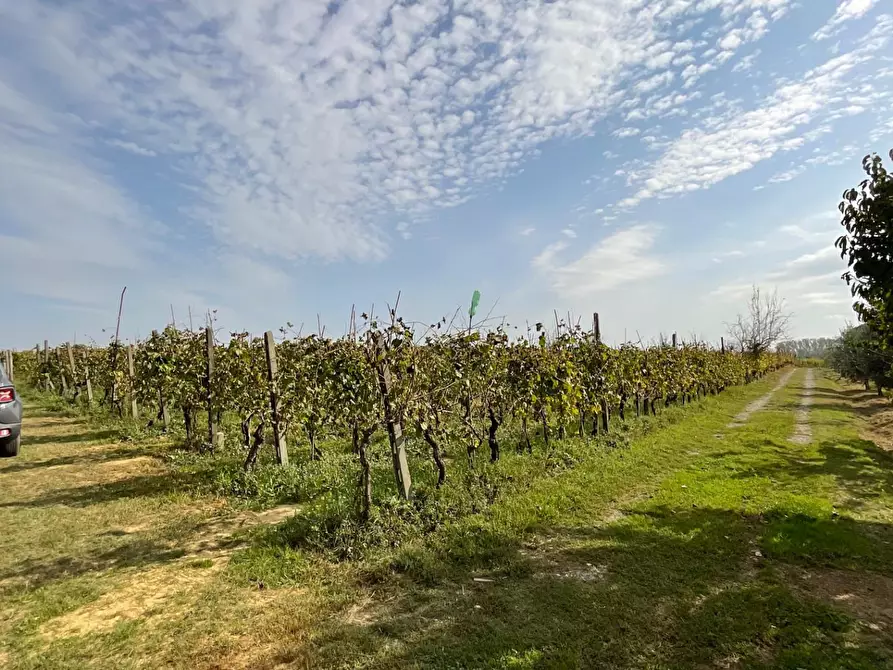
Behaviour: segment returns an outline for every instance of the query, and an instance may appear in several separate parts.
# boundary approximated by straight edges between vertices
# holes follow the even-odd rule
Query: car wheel
[[[21,436],[17,436],[14,440],[7,440],[0,443],[0,457],[16,457],[19,453],[21,442]]]

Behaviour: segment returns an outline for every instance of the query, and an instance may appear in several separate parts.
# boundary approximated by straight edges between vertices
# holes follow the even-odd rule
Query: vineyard
[[[585,444],[607,441],[634,416],[654,415],[671,404],[685,404],[753,380],[789,362],[784,355],[766,354],[756,357],[694,344],[608,347],[596,333],[568,327],[549,334],[540,323],[530,337],[513,341],[502,331],[450,330],[444,321],[418,333],[393,312],[387,325],[369,319],[361,331],[337,340],[315,335],[297,337],[232,333],[222,344],[211,326],[198,331],[170,326],[142,341],[130,345],[38,347],[12,356],[17,380],[62,395],[78,406],[104,411],[173,435],[196,458],[235,458],[246,474],[259,467],[293,469],[329,462],[329,481],[320,489],[345,491],[337,514],[367,523],[380,500],[437,500],[437,492],[454,478],[460,487],[479,486],[507,446],[513,458],[554,455],[568,441]]]

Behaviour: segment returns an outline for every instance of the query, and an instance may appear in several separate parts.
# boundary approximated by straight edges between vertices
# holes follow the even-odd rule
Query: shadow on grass
[[[870,504],[879,497],[893,495],[893,454],[878,447],[871,441],[854,438],[849,440],[821,441],[812,448],[812,453],[792,452],[780,448],[772,449],[772,461],[752,464],[748,470],[735,476],[744,479],[755,476],[763,476],[772,479],[782,478],[800,480],[816,477],[833,476],[838,487],[847,493],[849,499],[843,509],[858,509]],[[728,457],[742,457],[741,453],[729,452]],[[760,451],[767,451],[770,447],[763,447]]]
[[[113,529],[100,533],[95,537],[102,538],[103,546],[91,548],[81,555],[22,560],[0,571],[0,594],[13,591],[38,589],[60,580],[74,578],[92,573],[101,573],[119,569],[155,567],[188,558],[202,559],[230,552],[244,545],[244,539],[235,534],[237,528],[229,516],[182,522],[168,539],[145,537],[140,529]],[[108,548],[109,543],[118,543],[114,547]]]
[[[43,468],[50,468],[74,465],[84,466],[105,463],[111,463],[118,460],[124,460],[146,454],[145,450],[135,445],[130,445],[107,450],[93,451],[56,457],[42,460],[13,462],[8,465],[0,462],[0,475],[35,470]]]
[[[0,573],[0,581],[3,591],[13,591],[21,589],[37,589],[62,579],[74,578],[90,573],[99,573],[114,569],[142,567],[167,563],[182,557],[185,553],[183,549],[173,548],[166,544],[143,538],[139,538],[111,549],[98,549],[83,556],[65,556],[52,559],[30,559],[19,562]]]
[[[871,390],[867,391],[860,388],[838,389],[816,388],[812,394],[818,398],[845,399],[854,402],[869,400],[877,397],[876,391]]]
[[[107,441],[116,439],[121,435],[118,431],[107,429],[84,430],[82,426],[75,426],[77,430],[66,434],[36,435],[29,435],[26,427],[22,435],[22,447],[32,447],[47,444],[71,444],[88,442]]]
[[[194,489],[197,483],[194,477],[173,472],[164,472],[157,474],[142,475],[109,482],[97,483],[84,486],[52,490],[36,498],[28,500],[19,500],[0,503],[0,508],[41,508],[59,505],[71,507],[81,507],[127,499],[159,497],[177,492],[187,492]]]
[[[480,534],[480,555],[468,554],[465,547],[454,557],[449,548],[458,537],[449,536],[391,565],[402,573],[374,585],[380,607],[334,619],[310,646],[285,646],[261,668],[313,659],[315,666],[398,668],[646,668],[768,667],[818,669],[890,667],[893,657],[880,638],[864,634],[858,623],[832,606],[797,595],[775,568],[791,561],[814,566],[819,549],[845,554],[847,558],[882,562],[890,557],[873,538],[891,533],[886,525],[785,515],[747,516],[726,510],[654,508],[600,529],[553,528],[552,541],[525,548],[516,538],[487,532]],[[474,582],[480,574],[493,581]],[[432,585],[431,571],[440,576]]]

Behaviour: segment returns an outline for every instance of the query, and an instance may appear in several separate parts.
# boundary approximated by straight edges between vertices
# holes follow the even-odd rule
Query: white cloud
[[[618,138],[627,138],[636,136],[641,134],[641,130],[633,127],[625,127],[614,131],[613,135]]]
[[[568,243],[563,241],[547,246],[532,262],[532,266],[546,277],[552,290],[560,295],[580,297],[635,283],[661,275],[667,270],[667,264],[652,252],[658,232],[657,227],[649,225],[637,225],[609,235],[576,260],[566,261],[560,258],[568,248]]]
[[[852,301],[849,298],[838,293],[832,292],[811,292],[802,294],[799,298],[811,304],[818,305],[835,305],[846,304]]]
[[[748,297],[754,285],[770,290],[776,290],[788,303],[796,318],[814,322],[823,317],[828,306],[835,306],[837,311],[853,303],[845,284],[840,278],[844,266],[832,244],[828,242],[813,252],[803,253],[777,265],[774,270],[757,269],[748,276],[739,276],[736,280],[722,284],[708,294],[709,298],[726,303],[740,303]]]
[[[563,235],[571,239],[573,239],[577,237],[577,233],[572,229],[568,228],[566,228],[561,231]]]
[[[109,145],[140,156],[153,157],[157,156],[157,153],[153,150],[144,148],[133,142],[118,140],[111,140],[106,143]]]
[[[761,50],[757,49],[752,53],[744,57],[732,67],[732,71],[736,73],[752,70],[757,58],[762,54]]]
[[[623,0],[565,0],[557,4],[529,0],[420,0],[411,4],[386,0],[307,0],[289,5],[273,0],[234,1],[172,0],[146,10],[127,7],[109,13],[99,0],[76,3],[6,3],[0,41],[15,50],[15,58],[0,63],[0,83],[25,82],[43,98],[39,105],[72,110],[85,124],[74,136],[100,127],[132,141],[109,141],[120,149],[149,157],[154,153],[175,165],[196,200],[183,209],[190,225],[209,230],[219,244],[285,260],[305,257],[379,259],[388,252],[383,220],[462,204],[484,187],[513,173],[548,140],[591,132],[597,122],[628,101],[651,115],[678,115],[697,92],[643,98],[685,72],[686,86],[715,66],[704,51],[687,65],[673,63],[695,45],[675,50],[670,36],[682,22],[693,25],[718,8],[731,42],[759,39],[768,21],[777,19],[794,0],[674,0],[671,4]],[[3,110],[22,101],[1,95]]]
[[[840,264],[838,251],[833,245],[829,244],[819,249],[818,251],[801,255],[787,262],[785,269],[780,273],[783,275],[788,275],[796,272],[805,267],[818,265],[823,266],[828,265],[828,259],[834,259],[839,262],[832,264],[836,266]]]
[[[817,41],[826,39],[834,35],[840,31],[843,24],[848,21],[860,18],[869,12],[875,5],[878,0],[841,0],[835,13],[829,21],[811,36]]]
[[[833,151],[816,149],[817,154],[809,158],[785,171],[773,175],[768,181],[772,184],[790,181],[805,173],[809,168],[818,165],[824,165],[835,166],[844,164],[848,162],[857,163],[859,159],[858,148],[852,145],[847,145],[839,150]],[[851,106],[842,111],[850,111],[855,108]],[[887,97],[887,93],[883,91],[882,96]],[[859,108],[857,114],[863,110]]]
[[[519,231],[519,235],[524,236],[529,236],[535,232],[537,228],[531,227],[527,227]]]
[[[802,174],[806,170],[806,166],[798,166],[796,167],[781,173],[774,175],[769,179],[769,183],[782,183],[790,181]]]
[[[636,174],[637,191],[617,204],[624,208],[632,207],[649,198],[669,196],[704,189],[747,170],[779,153],[801,147],[810,139],[824,131],[823,121],[852,106],[851,96],[857,94],[864,83],[853,71],[860,65],[872,59],[873,54],[884,42],[872,32],[859,47],[807,72],[801,81],[794,83],[783,83],[757,107],[746,112],[734,107],[705,119],[701,127],[684,131],[657,160]],[[792,179],[796,172],[777,176],[777,181]],[[814,136],[805,130],[810,126],[815,126]],[[720,99],[716,106],[725,107],[725,101]]]

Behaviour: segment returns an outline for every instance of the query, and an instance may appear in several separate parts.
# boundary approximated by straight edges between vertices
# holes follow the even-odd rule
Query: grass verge
[[[108,460],[84,451],[93,441],[63,440],[85,434],[91,426],[75,423],[59,433],[48,423],[44,441],[26,448],[23,460],[0,465],[2,484],[31,477],[0,493],[0,520],[8,530],[0,560],[0,634],[7,667],[376,668],[891,668],[891,575],[893,458],[859,435],[873,411],[863,396],[818,373],[810,444],[790,443],[803,370],[768,405],[740,428],[727,427],[744,405],[770,389],[775,377],[666,415],[647,431],[635,426],[612,448],[568,440],[558,454],[513,458],[487,470],[486,504],[477,509],[443,506],[434,525],[386,498],[378,537],[355,549],[356,561],[338,561],[359,537],[347,532],[335,552],[330,542],[313,541],[331,533],[324,509],[308,509],[276,526],[241,532],[251,543],[233,554],[183,555],[219,508],[219,499],[194,482],[207,480],[181,466],[179,479],[168,470],[130,471],[144,443],[105,444],[109,462],[129,461],[123,472],[102,473]]]

